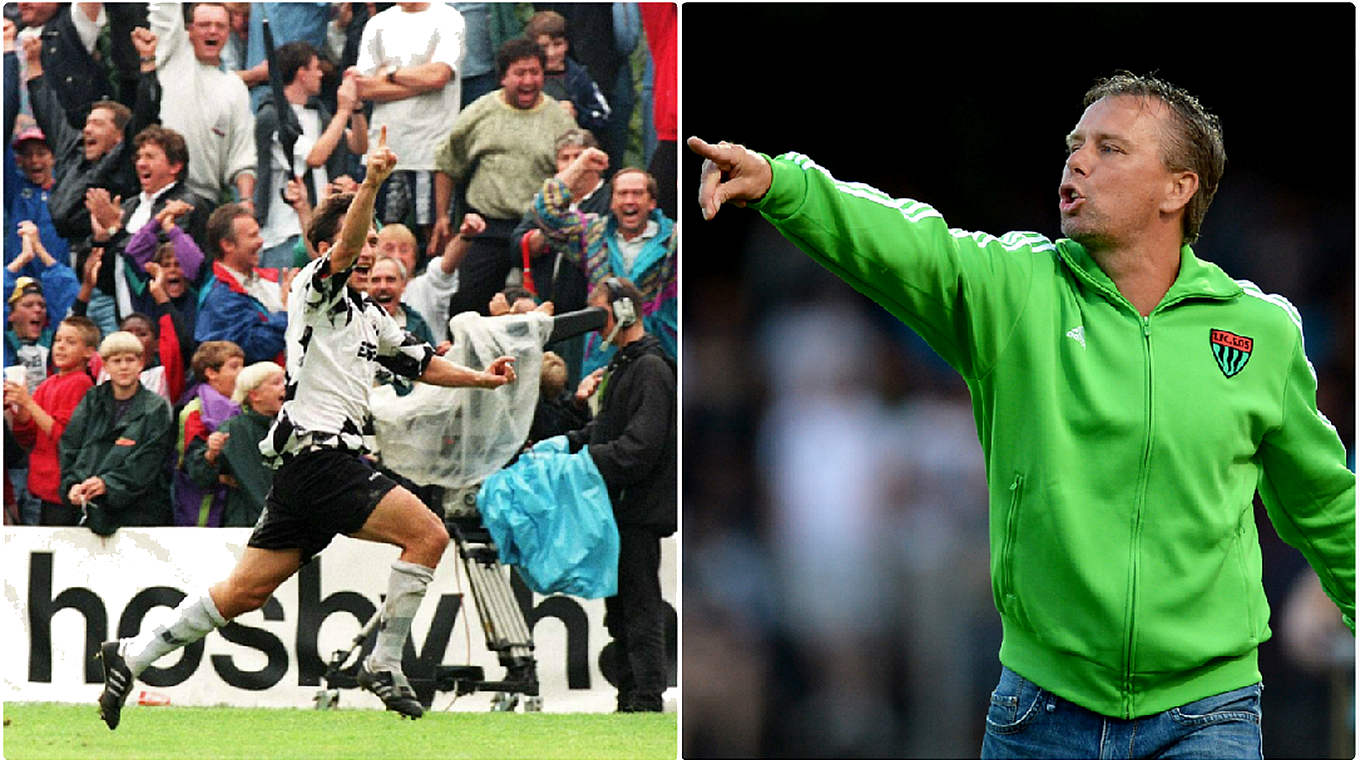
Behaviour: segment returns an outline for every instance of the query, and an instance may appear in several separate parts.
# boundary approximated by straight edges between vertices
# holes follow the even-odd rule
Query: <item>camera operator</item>
[[[608,313],[602,333],[617,349],[594,390],[601,395],[598,413],[585,427],[567,434],[573,452],[585,445],[606,484],[620,536],[617,595],[605,599],[605,625],[615,643],[619,661],[618,708],[620,712],[660,711],[667,678],[662,597],[659,578],[660,540],[676,530],[677,386],[675,367],[656,337],[647,333],[640,316],[641,293],[629,280],[609,277],[592,290],[588,305],[605,307]]]

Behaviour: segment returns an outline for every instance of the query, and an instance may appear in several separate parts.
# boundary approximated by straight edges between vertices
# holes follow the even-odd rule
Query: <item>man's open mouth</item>
[[[1074,186],[1067,184],[1060,186],[1060,211],[1066,212],[1074,210],[1079,205],[1085,201],[1085,196]]]

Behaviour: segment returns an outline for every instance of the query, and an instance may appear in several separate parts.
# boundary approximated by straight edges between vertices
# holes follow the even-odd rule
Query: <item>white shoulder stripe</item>
[[[1235,280],[1247,295],[1270,303],[1282,309],[1299,330],[1301,351],[1315,388],[1318,384],[1317,374],[1310,360],[1304,347],[1304,337],[1301,317],[1297,309],[1282,295],[1265,293],[1254,283],[1248,280]],[[1316,409],[1317,416],[1326,426],[1336,432],[1336,428],[1320,409]]]
[[[1235,281],[1244,291],[1248,295],[1275,305],[1285,312],[1286,314],[1299,330],[1301,337],[1303,332],[1301,316],[1296,308],[1282,295],[1265,293],[1252,281],[1243,279]]]

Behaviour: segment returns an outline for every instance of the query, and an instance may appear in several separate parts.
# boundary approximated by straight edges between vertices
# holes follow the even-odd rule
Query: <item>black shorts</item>
[[[351,534],[360,530],[381,499],[398,484],[371,466],[368,462],[355,453],[336,449],[320,449],[299,454],[282,465],[276,472],[262,513],[248,541],[248,546],[272,550],[299,549],[304,564],[328,545],[336,534]]]

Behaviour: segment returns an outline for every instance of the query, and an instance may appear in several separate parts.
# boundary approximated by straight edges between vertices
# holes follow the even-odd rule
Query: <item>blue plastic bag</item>
[[[585,447],[575,454],[567,453],[568,445],[565,436],[557,436],[538,443],[511,465],[490,475],[483,483],[476,500],[485,526],[498,547],[500,562],[515,567],[529,588],[541,594],[562,593],[585,598],[600,598],[616,595],[619,538],[606,485]]]

